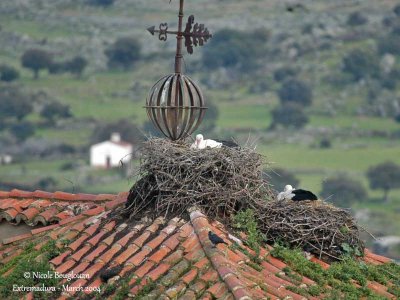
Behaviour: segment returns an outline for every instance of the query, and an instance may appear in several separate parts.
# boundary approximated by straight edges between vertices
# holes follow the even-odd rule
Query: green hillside
[[[187,15],[194,13],[197,22],[205,23],[215,36],[202,48],[196,48],[194,56],[185,55],[185,71],[201,85],[208,101],[218,108],[218,118],[206,121],[216,125],[208,136],[234,137],[239,142],[253,145],[276,167],[291,171],[300,181],[300,186],[320,193],[324,182],[330,177],[345,174],[360,182],[367,191],[368,199],[357,199],[347,206],[368,212],[375,219],[363,221],[371,232],[381,235],[394,235],[400,233],[400,221],[393,221],[388,227],[387,220],[395,220],[400,208],[400,188],[390,191],[390,204],[382,205],[383,191],[370,189],[366,173],[370,167],[386,161],[400,164],[400,123],[395,120],[400,114],[400,49],[400,16],[393,11],[399,1],[352,1],[346,0],[324,1],[303,1],[291,13],[281,0],[227,0],[187,0],[185,6]],[[86,0],[61,0],[17,1],[7,0],[0,3],[0,64],[14,67],[21,75],[11,83],[0,81],[0,90],[12,86],[29,95],[33,109],[24,119],[35,131],[30,137],[17,139],[11,129],[16,120],[11,117],[0,123],[0,151],[14,156],[13,164],[0,167],[0,184],[6,188],[13,187],[98,193],[114,193],[129,189],[133,181],[134,166],[128,170],[94,170],[89,167],[89,147],[96,139],[96,133],[102,125],[128,119],[141,135],[147,131],[143,126],[148,118],[143,108],[147,93],[157,79],[173,70],[175,39],[171,35],[165,43],[150,35],[145,28],[167,21],[172,29],[177,25],[177,1],[157,0],[117,0],[109,7],[90,6]],[[300,109],[308,118],[307,125],[270,129],[274,121],[273,112],[281,103],[279,92],[290,78],[304,82],[312,92],[312,103]],[[21,57],[28,49],[41,49],[50,54],[53,62],[62,63],[80,55],[88,61],[81,77],[67,72],[52,74],[46,70],[39,71],[39,79],[35,80],[32,71],[21,66]],[[130,70],[108,68],[106,52],[118,38],[130,36],[141,44],[141,54]],[[39,114],[44,105],[55,101],[68,107],[72,117],[47,121]],[[231,33],[234,48],[227,42],[217,49],[212,45],[224,37],[220,30],[237,30],[240,34]],[[242,59],[229,66],[209,66],[222,60],[221,55]],[[355,50],[363,52],[366,57],[349,56]],[[61,153],[57,150],[60,145],[74,150]],[[322,147],[321,141],[328,141],[329,147]],[[286,78],[278,80],[280,70]]]

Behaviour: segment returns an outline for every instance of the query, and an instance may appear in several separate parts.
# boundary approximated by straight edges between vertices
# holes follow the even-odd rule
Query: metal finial
[[[177,140],[185,138],[196,130],[200,124],[207,108],[201,90],[191,78],[182,74],[182,43],[184,38],[186,50],[189,54],[193,54],[193,46],[203,46],[212,36],[203,24],[194,23],[194,17],[192,14],[189,18],[184,31],[183,28],[183,12],[184,0],[180,0],[178,31],[169,31],[168,23],[161,23],[158,30],[154,25],[147,30],[153,35],[158,32],[159,40],[166,41],[170,33],[177,36],[177,45],[175,59],[175,73],[166,76],[160,79],[151,89],[147,98],[145,108],[150,119],[157,128],[167,137],[173,140]]]

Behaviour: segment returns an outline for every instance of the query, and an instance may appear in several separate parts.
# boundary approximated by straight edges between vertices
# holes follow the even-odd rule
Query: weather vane
[[[175,59],[175,73],[163,77],[153,86],[146,101],[146,109],[149,117],[155,126],[166,136],[173,140],[177,140],[185,138],[198,128],[204,116],[206,108],[204,98],[200,89],[194,81],[187,76],[182,74],[182,46],[184,38],[186,50],[189,54],[193,54],[193,46],[203,46],[212,36],[203,24],[194,23],[194,15],[189,16],[185,29],[183,31],[183,12],[184,0],[180,0],[178,27],[178,31],[169,31],[168,23],[160,23],[158,31],[154,25],[147,30],[153,35],[158,32],[159,40],[167,41],[169,35],[176,35],[177,41],[177,45]]]

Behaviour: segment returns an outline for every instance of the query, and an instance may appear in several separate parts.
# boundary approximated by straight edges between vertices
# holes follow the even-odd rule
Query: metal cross
[[[194,23],[194,15],[189,16],[186,26],[185,30],[183,32],[183,19],[184,15],[183,12],[184,0],[180,0],[179,18],[178,27],[178,31],[168,31],[168,23],[161,23],[157,31],[155,26],[149,27],[147,30],[153,35],[158,32],[160,41],[167,41],[168,34],[172,34],[177,36],[177,47],[175,59],[175,73],[181,73],[182,63],[182,43],[183,37],[185,40],[185,46],[189,54],[193,54],[193,46],[203,46],[212,36],[209,32],[207,28],[202,24]]]

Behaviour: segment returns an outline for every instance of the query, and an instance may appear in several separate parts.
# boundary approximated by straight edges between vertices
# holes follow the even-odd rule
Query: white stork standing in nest
[[[196,149],[215,148],[220,148],[224,146],[232,148],[236,147],[240,147],[235,142],[219,140],[205,139],[204,138],[202,134],[197,134],[196,137],[195,142],[191,145],[190,149]]]

